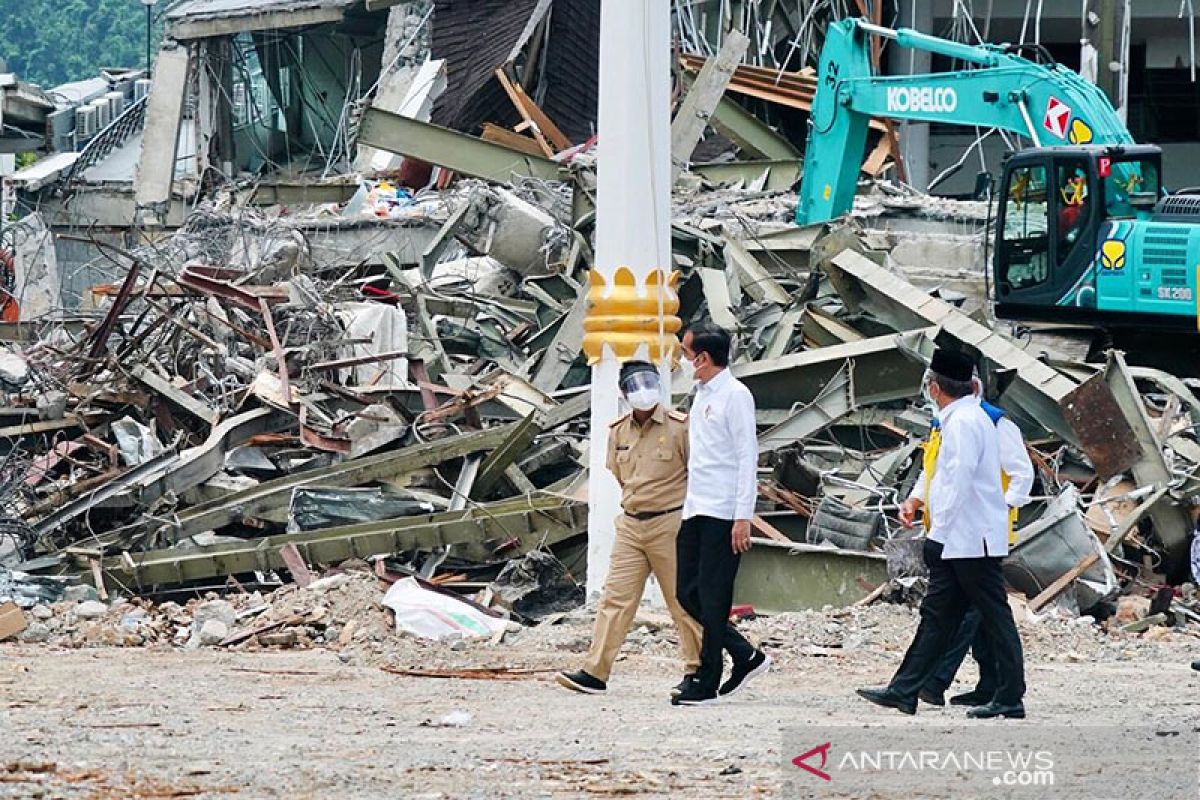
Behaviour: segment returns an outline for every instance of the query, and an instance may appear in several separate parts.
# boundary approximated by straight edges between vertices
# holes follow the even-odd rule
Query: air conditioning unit
[[[109,105],[111,118],[114,120],[122,114],[125,108],[125,97],[123,93],[118,91],[106,93],[105,98]]]
[[[102,98],[98,98],[90,102],[89,106],[96,109],[98,130],[103,130],[111,121],[111,113],[108,100]]]
[[[134,102],[140,101],[148,95],[151,87],[152,81],[149,79],[142,78],[144,79],[138,79],[134,84]]]
[[[97,121],[97,109],[90,105],[76,107],[75,114],[75,134],[77,145],[81,145],[95,136],[99,129]]]

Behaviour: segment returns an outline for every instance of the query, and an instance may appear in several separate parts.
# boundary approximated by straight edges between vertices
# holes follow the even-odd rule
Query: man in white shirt
[[[736,692],[751,679],[768,671],[772,659],[749,643],[729,621],[735,581],[741,554],[750,549],[750,524],[757,496],[757,442],[754,401],[750,391],[727,370],[732,342],[728,333],[712,325],[689,328],[682,340],[682,353],[691,363],[699,383],[689,416],[688,484],[682,512],[683,521],[677,540],[677,595],[681,606],[703,627],[699,670],[671,702],[676,705],[707,705]],[[729,651],[733,664],[730,678],[722,684],[723,651]]]
[[[927,494],[930,525],[923,554],[930,573],[917,633],[892,681],[884,689],[859,689],[858,694],[871,702],[915,714],[918,695],[957,632],[967,609],[973,605],[980,613],[984,632],[994,646],[999,676],[993,701],[968,711],[968,716],[978,718],[1004,717],[1023,718],[1024,672],[1021,644],[1006,596],[1001,564],[1008,551],[1008,509],[1002,487],[997,429],[972,392],[973,360],[965,354],[939,349],[932,358],[928,387],[929,394],[938,407],[941,431],[935,463],[926,463],[930,475]]]
[[[944,693],[951,686],[968,650],[972,653],[979,667],[979,680],[974,690],[950,698],[950,705],[983,706],[994,697],[998,679],[995,653],[990,641],[981,628],[981,615],[973,606],[967,612],[951,645],[940,661],[934,673],[926,682],[919,695],[921,701],[940,706],[945,705]],[[1016,511],[1029,502],[1034,480],[1034,470],[1021,431],[1002,409],[983,399],[982,384],[976,376],[973,380],[974,394],[981,399],[981,407],[996,426],[1005,501],[1009,508],[1009,529],[1008,536],[1010,547],[1016,542]],[[922,470],[908,499],[901,507],[900,516],[905,525],[911,527],[925,500],[925,474]],[[940,424],[935,416],[934,429]]]

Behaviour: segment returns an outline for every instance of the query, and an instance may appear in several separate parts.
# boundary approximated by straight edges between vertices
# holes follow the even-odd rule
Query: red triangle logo
[[[1048,101],[1043,121],[1044,128],[1059,139],[1065,139],[1068,124],[1072,114],[1072,109],[1055,97],[1051,97]]]
[[[796,766],[826,781],[831,781],[831,776],[823,770],[827,762],[828,752],[831,746],[831,742],[827,742],[812,749],[807,752],[792,759],[792,763]],[[806,763],[806,760],[820,754],[820,763],[819,768]]]

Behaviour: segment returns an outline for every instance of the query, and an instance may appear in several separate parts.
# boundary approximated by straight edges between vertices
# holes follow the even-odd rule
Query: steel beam
[[[688,90],[671,125],[672,183],[677,178],[680,172],[688,163],[716,106],[723,96],[729,81],[749,46],[750,39],[736,29],[726,32],[720,51],[715,58],[707,60]]]
[[[867,594],[856,578],[876,586],[888,581],[886,556],[880,553],[860,552],[798,543],[786,544],[763,538],[753,538],[751,550],[742,555],[734,590],[734,603],[752,605],[757,612],[772,614],[851,604]]]
[[[482,431],[467,433],[413,446],[395,451],[351,460],[322,469],[311,470],[269,481],[213,502],[198,504],[177,515],[170,526],[162,530],[168,540],[175,541],[206,530],[216,529],[288,504],[293,489],[304,486],[339,487],[361,485],[496,447],[506,441],[519,422]]]
[[[766,125],[731,98],[725,95],[717,105],[709,122],[715,130],[738,145],[742,152],[755,158],[776,161],[800,162],[800,152],[789,141]]]
[[[1072,444],[1087,448],[1064,416],[1064,400],[1078,386],[1076,382],[1022,350],[1004,336],[977,322],[946,302],[935,298],[856,252],[844,250],[825,263],[826,272],[845,303],[853,311],[865,311],[901,332],[938,325],[938,338],[948,337],[977,354],[994,370],[1012,374],[1013,379],[1003,394],[1002,401],[1007,410],[1023,412],[1027,419],[1057,434]]]
[[[450,215],[434,237],[420,255],[420,267],[423,278],[427,281],[432,277],[432,273],[446,247],[455,240],[455,235],[471,206],[470,202],[465,202]]]
[[[791,160],[757,160],[698,164],[692,164],[691,171],[714,183],[729,183],[741,181],[748,187],[752,186],[757,182],[762,181],[761,185],[756,187],[759,191],[776,192],[791,189],[800,180],[801,168],[800,162]]]
[[[468,494],[478,499],[486,499],[487,494],[500,482],[508,466],[513,465],[518,457],[527,451],[536,437],[542,430],[542,422],[537,412],[532,412],[512,429],[509,436],[504,442],[489,453],[479,468],[477,476]]]
[[[95,490],[68,503],[41,520],[33,528],[39,537],[59,528],[104,501],[134,487],[149,476],[157,475],[162,467],[178,462],[178,454],[172,449],[165,449],[157,455],[140,464],[132,467]]]
[[[819,396],[785,420],[761,435],[758,440],[760,454],[776,450],[813,435],[854,411],[857,406],[854,394],[854,361],[846,360],[836,374],[822,388]]]
[[[1162,445],[1151,421],[1121,352],[1110,351],[1106,371],[1106,380],[1123,415],[1131,427],[1140,452],[1130,469],[1138,486],[1168,487],[1175,477],[1165,459]],[[1165,548],[1169,577],[1183,579],[1186,575],[1189,551],[1188,546],[1193,527],[1190,514],[1167,494],[1151,506],[1149,513],[1157,537]]]
[[[737,240],[725,237],[724,255],[727,267],[735,270],[738,275],[743,291],[758,303],[769,302],[787,306],[791,301],[791,297],[776,281],[769,273],[760,261],[756,258]]]
[[[548,393],[556,390],[579,357],[584,333],[582,324],[588,308],[588,291],[583,287],[568,312],[559,319],[557,331],[549,344],[543,351],[542,357],[531,380],[532,385],[541,391]]]
[[[144,365],[134,364],[128,368],[129,373],[137,380],[162,396],[169,402],[211,426],[217,425],[220,420],[219,412],[204,402],[179,388]]]
[[[286,567],[280,549],[291,543],[308,564],[335,564],[351,558],[365,559],[374,556],[454,546],[456,555],[470,560],[485,561],[495,558],[498,547],[515,539],[518,552],[554,544],[586,531],[587,505],[553,498],[525,498],[485,505],[480,508],[329,528],[233,543],[183,549],[172,548],[106,558],[102,566],[106,586],[142,589],[151,586],[168,586],[250,572],[278,570]],[[91,580],[89,570],[80,570],[86,580]]]
[[[516,176],[555,180],[561,179],[559,163],[518,151],[445,128],[405,117],[375,108],[368,108],[363,115],[359,131],[359,143],[440,166],[458,173],[502,183],[510,182]]]
[[[776,360],[734,365],[733,372],[754,394],[758,408],[791,410],[798,404],[807,405],[817,400],[839,373],[848,359],[854,362],[854,390],[858,405],[865,406],[887,401],[913,398],[919,391],[925,367],[899,350],[896,336],[890,335],[794,353]]]
[[[788,348],[795,334],[797,327],[803,320],[804,309],[794,306],[786,310],[769,337],[767,346],[762,355],[762,359],[770,360],[779,358],[786,354]]]

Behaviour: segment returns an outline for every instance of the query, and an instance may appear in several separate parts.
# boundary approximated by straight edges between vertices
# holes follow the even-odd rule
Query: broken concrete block
[[[506,266],[523,275],[546,271],[546,265],[558,260],[558,253],[546,249],[558,228],[558,223],[550,214],[504,189],[497,188],[487,191],[486,200],[482,201],[484,210],[477,219],[474,228],[464,231],[464,237],[473,248],[492,257]],[[564,238],[562,244],[565,248],[569,240]]]
[[[82,620],[87,620],[99,618],[107,614],[108,608],[105,603],[95,600],[88,600],[77,605],[74,610],[75,617]]]
[[[200,646],[213,646],[218,644],[226,638],[229,634],[229,626],[224,622],[219,619],[213,618],[207,620],[201,627],[198,634]]]
[[[199,605],[196,609],[193,616],[193,630],[198,632],[202,630],[205,624],[211,620],[218,620],[225,624],[227,628],[235,624],[237,617],[237,612],[231,604],[223,600],[212,600]]]
[[[51,633],[49,626],[42,622],[35,621],[30,623],[26,629],[19,635],[18,640],[24,643],[43,643],[49,640]]]
[[[1149,613],[1151,602],[1149,598],[1131,595],[1122,597],[1118,600],[1116,616],[1116,624],[1123,625],[1145,618]]]
[[[441,262],[434,267],[430,280],[430,286],[436,289],[453,291],[465,288],[480,295],[497,297],[511,295],[520,283],[519,276],[495,258],[488,256],[480,256]]]

